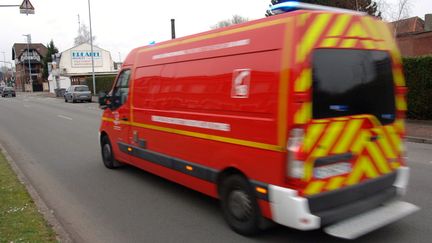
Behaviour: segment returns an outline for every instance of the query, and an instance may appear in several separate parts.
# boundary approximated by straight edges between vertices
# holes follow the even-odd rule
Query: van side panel
[[[130,155],[128,163],[211,196],[217,197],[217,176],[225,169],[236,168],[252,182],[262,182],[280,185],[284,183],[286,154],[278,142],[279,129],[287,124],[278,124],[280,109],[278,104],[281,100],[280,91],[281,70],[283,66],[282,52],[286,45],[287,18],[276,17],[271,21],[258,21],[254,24],[228,28],[224,31],[214,31],[209,34],[197,35],[187,39],[181,38],[172,42],[136,49],[128,57],[128,62],[134,66],[129,97],[131,112],[129,143],[117,143],[119,150]],[[268,218],[272,218],[268,198],[257,198],[263,215]],[[240,85],[247,85],[247,92],[237,97],[235,91],[236,77],[241,81]],[[284,82],[288,83],[286,75]],[[238,78],[239,74],[245,77]]]

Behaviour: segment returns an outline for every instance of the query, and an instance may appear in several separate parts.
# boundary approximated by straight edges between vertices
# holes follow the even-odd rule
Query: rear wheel
[[[252,188],[246,178],[238,174],[230,176],[223,181],[222,181],[220,190],[221,204],[224,216],[225,219],[231,228],[236,232],[243,235],[252,235],[258,233],[260,230],[260,223],[262,219],[261,213]]]
[[[111,143],[109,140],[108,136],[104,136],[102,139],[101,144],[101,149],[102,159],[105,166],[110,169],[114,169],[122,166],[123,165],[119,162],[115,160],[114,154],[112,148]]]

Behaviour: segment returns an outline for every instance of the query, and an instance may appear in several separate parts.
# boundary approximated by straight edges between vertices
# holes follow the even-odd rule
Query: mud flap
[[[324,228],[324,231],[328,234],[337,237],[347,239],[355,239],[361,236],[374,230],[396,221],[417,211],[420,208],[410,203],[401,201],[393,201],[380,207],[365,213],[345,220],[329,226]]]

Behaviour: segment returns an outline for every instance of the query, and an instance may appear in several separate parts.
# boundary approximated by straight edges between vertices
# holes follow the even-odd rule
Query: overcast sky
[[[104,49],[110,51],[114,62],[124,58],[130,50],[136,47],[148,44],[152,41],[160,42],[171,38],[170,18],[176,18],[176,35],[180,37],[209,30],[211,26],[221,20],[228,19],[235,14],[252,19],[263,18],[270,0],[163,0],[155,1],[141,0],[91,0],[91,8],[93,35],[96,36],[95,44]],[[35,14],[27,16],[19,13],[18,8],[0,8],[0,60],[4,61],[2,52],[6,52],[6,61],[11,61],[11,51],[14,43],[25,43],[26,39],[22,34],[31,34],[33,43],[41,43],[46,44],[52,39],[61,52],[72,47],[74,39],[78,32],[78,14],[81,22],[89,26],[89,20],[87,0],[30,0],[35,8]],[[410,0],[412,4],[411,15],[423,17],[427,13],[432,13],[432,0]],[[22,0],[0,0],[0,5],[11,4],[21,4]],[[385,0],[391,4],[398,0]]]

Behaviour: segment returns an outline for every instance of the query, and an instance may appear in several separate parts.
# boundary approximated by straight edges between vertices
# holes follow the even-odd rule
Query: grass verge
[[[39,212],[23,184],[22,185],[6,160],[3,154],[0,151],[0,243],[21,242],[57,242],[56,237],[54,232]]]

